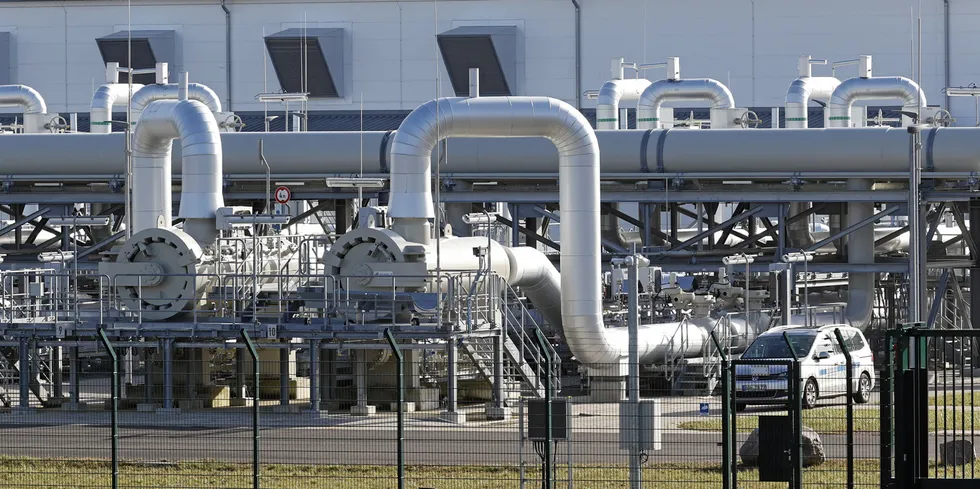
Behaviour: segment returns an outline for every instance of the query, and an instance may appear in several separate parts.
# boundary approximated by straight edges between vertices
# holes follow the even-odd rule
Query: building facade
[[[652,63],[679,56],[682,78],[713,77],[729,86],[739,107],[781,107],[789,83],[798,76],[797,61],[802,53],[834,61],[874,55],[874,75],[900,75],[920,79],[930,104],[946,106],[944,86],[965,86],[980,79],[980,2],[929,0],[826,0],[818,3],[789,0],[702,0],[698,2],[657,0],[573,0],[277,1],[229,0],[193,1],[133,0],[130,8],[122,1],[0,1],[0,83],[31,85],[43,95],[51,112],[87,112],[94,89],[106,82],[105,60],[126,53],[118,41],[133,36],[133,62],[168,61],[172,82],[185,70],[192,81],[210,86],[232,111],[258,111],[266,106],[256,98],[259,93],[300,90],[312,93],[309,110],[409,110],[434,97],[457,92],[468,59],[488,63],[481,79],[484,89],[517,95],[547,95],[590,109],[596,103],[581,95],[610,78],[610,58],[623,57],[627,62]],[[949,105],[958,125],[975,125],[974,99],[954,98]],[[838,78],[855,76],[855,66],[837,68]],[[831,75],[831,66],[814,66],[814,75]],[[640,75],[657,80],[664,72],[653,68]]]

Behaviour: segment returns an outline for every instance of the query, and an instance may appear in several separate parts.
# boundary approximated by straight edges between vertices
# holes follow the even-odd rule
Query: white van
[[[852,355],[853,371],[853,400],[858,403],[868,403],[875,380],[875,370],[872,350],[860,329],[845,325],[827,325],[814,328],[798,326],[782,326],[773,328],[757,337],[740,357],[746,360],[783,360],[792,359],[792,355],[783,336],[784,332],[801,360],[803,399],[804,408],[813,408],[819,399],[847,396],[846,359],[833,331],[839,327],[845,345]],[[787,367],[778,365],[737,365],[736,370],[736,409],[740,411],[750,404],[773,404],[785,402],[787,395]]]

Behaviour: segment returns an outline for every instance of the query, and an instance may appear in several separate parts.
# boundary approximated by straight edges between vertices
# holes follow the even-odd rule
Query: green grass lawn
[[[176,464],[123,464],[120,469],[120,487],[237,489],[251,487],[251,469],[249,465],[202,461]],[[103,461],[74,461],[13,458],[0,458],[0,486],[24,488],[110,488],[110,464]],[[269,465],[261,469],[261,487],[269,489],[302,488],[384,489],[396,488],[396,467],[355,466]],[[448,466],[444,467],[407,467],[406,487],[439,489],[462,488],[518,488],[519,472],[517,467]],[[661,489],[718,489],[722,481],[719,463],[649,463],[644,466],[643,475],[649,486]],[[626,467],[596,467],[576,466],[573,471],[575,489],[628,488]],[[842,487],[846,481],[846,464],[842,461],[830,461],[821,466],[805,469],[805,487],[824,485]],[[870,487],[878,485],[878,462],[861,460],[855,463],[856,483]],[[786,483],[758,483],[758,471],[746,468],[739,471],[740,488],[783,489]],[[558,472],[555,487],[559,489],[567,489],[568,472],[562,467]],[[538,487],[539,472],[529,468],[526,475],[527,487]]]
[[[968,392],[948,392],[942,395],[936,395],[930,396],[930,404],[934,406],[943,406],[947,407],[958,406],[975,406],[980,404],[980,391],[970,391]]]
[[[970,408],[965,409],[965,417],[962,408],[949,407],[945,409],[933,409],[929,418],[929,431],[966,430],[980,430],[980,413]],[[846,434],[846,407],[831,407],[803,411],[803,424],[822,434]],[[858,432],[879,432],[879,423],[880,411],[876,408],[861,408],[854,410],[854,429]],[[679,428],[700,431],[721,431],[722,425],[720,417],[679,423]],[[737,420],[737,432],[750,432],[758,427],[758,414],[739,414]]]

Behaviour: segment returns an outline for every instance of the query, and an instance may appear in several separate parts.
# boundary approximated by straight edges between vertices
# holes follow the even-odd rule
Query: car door
[[[846,392],[846,384],[845,373],[846,365],[843,353],[835,337],[830,334],[823,332],[817,337],[814,360],[817,366],[817,378],[821,397],[834,397]],[[817,359],[822,352],[826,352],[829,356],[824,359]]]

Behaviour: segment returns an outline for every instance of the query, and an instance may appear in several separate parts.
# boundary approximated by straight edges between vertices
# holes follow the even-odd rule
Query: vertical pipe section
[[[221,143],[216,120],[210,110],[200,102],[189,100],[178,101],[160,100],[148,105],[134,134],[133,175],[133,233],[149,228],[169,226],[172,218],[171,175],[171,156],[172,140],[180,138],[182,151],[182,185],[179,217],[185,218],[184,230],[204,247],[210,245],[218,235],[214,223],[217,209],[224,206],[222,183],[223,177]]]
[[[870,272],[852,272],[848,273],[848,295],[847,318],[851,325],[863,330],[871,322],[874,299],[874,288],[875,274]],[[874,264],[874,226],[870,224],[853,231],[847,238],[847,255],[849,264]],[[853,225],[872,216],[874,212],[874,202],[847,202],[847,226]],[[849,179],[847,183],[847,190],[853,190],[870,191],[874,185],[870,179]]]
[[[226,65],[225,69],[226,77],[226,84],[227,98],[226,100],[227,110],[232,111],[233,92],[232,87],[232,78],[233,74],[232,67],[232,26],[230,10],[226,6],[226,0],[221,0],[221,7],[225,15],[225,33],[226,53],[225,51]]]
[[[166,338],[162,340],[163,360],[163,402],[162,407],[164,411],[174,409],[173,392],[173,339]]]
[[[910,136],[909,149],[909,190],[907,203],[909,228],[910,229],[908,270],[909,288],[908,322],[914,323],[920,321],[922,317],[922,300],[923,292],[922,271],[923,267],[921,261],[924,255],[924,250],[927,244],[923,242],[924,228],[922,220],[920,187],[921,181],[921,133],[917,126],[910,126],[907,130]]]
[[[18,378],[19,380],[19,407],[22,409],[28,409],[30,406],[30,379],[32,374],[31,369],[31,363],[29,353],[29,339],[26,337],[20,337],[19,342]]]
[[[310,341],[310,368],[309,375],[310,387],[309,391],[310,411],[315,414],[320,411],[320,380],[319,376],[320,360],[320,340],[315,339]]]

